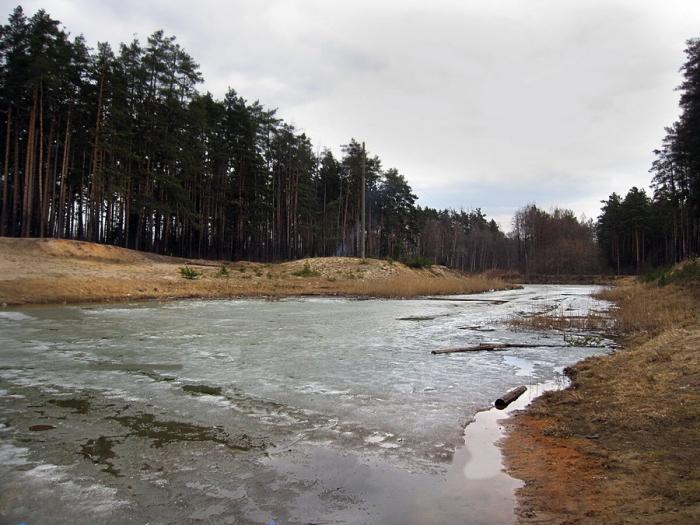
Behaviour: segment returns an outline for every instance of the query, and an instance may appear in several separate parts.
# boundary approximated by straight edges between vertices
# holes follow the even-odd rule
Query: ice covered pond
[[[512,500],[498,495],[486,499],[477,489],[486,482],[469,478],[465,465],[455,467],[456,456],[464,460],[464,426],[481,410],[490,406],[496,397],[514,386],[558,382],[564,367],[604,349],[569,347],[561,333],[538,334],[508,328],[508,318],[552,307],[575,316],[606,305],[589,297],[595,287],[535,285],[516,290],[430,300],[359,300],[328,298],[299,298],[271,302],[263,300],[187,301],[109,305],[38,307],[0,310],[0,521],[4,523],[215,523],[402,523],[500,523],[512,518]],[[431,356],[431,350],[482,342],[533,343],[533,347],[501,351]]]

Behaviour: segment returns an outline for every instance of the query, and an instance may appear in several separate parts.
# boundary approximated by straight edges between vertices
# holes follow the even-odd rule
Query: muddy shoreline
[[[697,453],[700,443],[700,329],[695,315],[680,321],[668,322],[669,328],[660,327],[654,318],[647,327],[626,338],[624,346],[611,355],[587,358],[566,370],[573,384],[565,390],[547,393],[535,401],[526,411],[517,413],[505,423],[508,431],[502,445],[508,473],[525,483],[516,490],[518,523],[700,523],[700,460]],[[650,297],[650,305],[643,307],[652,317],[666,315],[666,311],[652,311],[662,302],[663,294],[694,294],[690,291],[643,287],[635,283],[620,291],[625,298],[616,314],[624,319],[626,311]],[[679,299],[673,298],[667,304],[674,305]]]

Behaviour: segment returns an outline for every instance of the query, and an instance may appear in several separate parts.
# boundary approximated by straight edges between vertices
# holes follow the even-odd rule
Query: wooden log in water
[[[517,343],[481,343],[481,344],[474,346],[440,349],[431,351],[431,354],[444,354],[466,352],[493,351],[498,351],[510,348],[529,348],[541,346],[550,346],[548,345],[525,344]]]
[[[445,354],[467,352],[492,351],[499,351],[511,348],[541,348],[545,347],[558,348],[564,348],[568,346],[566,343],[562,344],[528,343],[481,343],[481,344],[474,346],[451,348],[432,350],[430,354]],[[586,348],[607,348],[609,347],[604,345],[598,346],[587,345]]]
[[[511,403],[521,396],[528,388],[523,385],[511,390],[499,398],[495,402],[495,407],[500,410],[504,409]]]
[[[450,348],[434,350],[430,353],[435,354],[443,354],[454,353],[467,352],[490,351],[494,351],[503,350],[513,345],[501,343],[481,343],[481,344],[474,346],[454,348]]]

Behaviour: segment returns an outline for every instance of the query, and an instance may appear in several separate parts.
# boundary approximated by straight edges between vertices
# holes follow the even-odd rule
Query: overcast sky
[[[352,137],[366,141],[368,152],[379,155],[385,168],[396,167],[412,185],[422,205],[471,209],[479,207],[509,230],[512,212],[530,202],[547,209],[558,205],[596,218],[600,201],[614,191],[622,194],[633,185],[648,187],[652,151],[677,115],[679,68],[684,60],[685,39],[700,36],[700,1],[585,0],[371,1],[254,0],[248,1],[109,0],[105,1],[47,0],[22,2],[27,14],[43,7],[74,35],[83,33],[91,45],[107,40],[115,46],[136,36],[143,41],[157,28],[173,35],[198,62],[205,80],[202,88],[221,98],[229,85],[246,98],[279,108],[279,115],[310,135],[316,147],[336,150]],[[1,0],[5,18],[17,3]]]

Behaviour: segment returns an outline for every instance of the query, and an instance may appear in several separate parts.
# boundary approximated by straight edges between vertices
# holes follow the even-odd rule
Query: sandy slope
[[[505,283],[497,279],[464,277],[443,267],[434,267],[429,270],[414,270],[399,263],[380,260],[331,257],[272,264],[178,259],[110,246],[84,242],[52,239],[30,239],[0,238],[0,304],[48,303],[198,297],[269,296],[319,294],[346,294],[392,296],[407,296],[430,293],[465,293],[505,287]],[[178,270],[186,264],[203,275],[194,280],[183,279]],[[296,276],[306,263],[312,271],[312,276]],[[223,264],[227,267],[228,277],[218,275]]]

